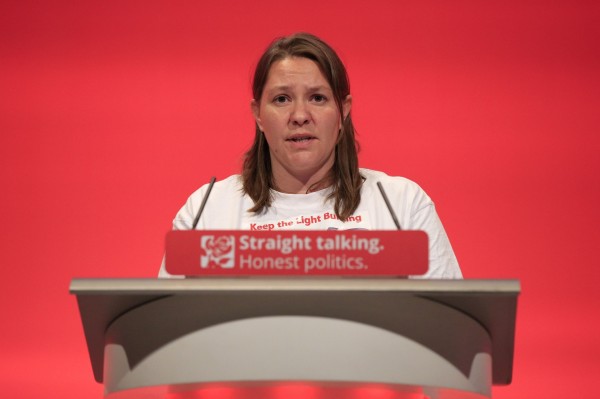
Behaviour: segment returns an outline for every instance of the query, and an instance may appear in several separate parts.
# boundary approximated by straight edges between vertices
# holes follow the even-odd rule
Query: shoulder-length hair
[[[360,191],[363,180],[359,172],[358,161],[358,144],[355,138],[355,130],[349,113],[344,119],[343,102],[350,93],[350,86],[345,67],[339,57],[331,47],[316,36],[305,33],[298,33],[293,35],[277,39],[270,45],[260,58],[255,71],[252,88],[254,101],[260,102],[271,66],[276,62],[289,57],[301,57],[309,59],[316,63],[332,89],[336,105],[343,120],[335,151],[335,160],[331,171],[332,189],[329,199],[334,199],[334,211],[340,220],[345,221],[357,208],[360,202]],[[273,186],[273,180],[269,147],[264,135],[256,123],[254,143],[245,155],[242,172],[243,190],[254,202],[254,206],[248,211],[259,213],[272,204],[271,190]]]

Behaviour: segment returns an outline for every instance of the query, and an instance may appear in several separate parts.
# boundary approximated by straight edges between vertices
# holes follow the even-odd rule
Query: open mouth
[[[294,136],[287,139],[287,141],[296,142],[296,143],[305,142],[315,139],[315,137],[314,136],[306,135],[297,135],[299,136]]]

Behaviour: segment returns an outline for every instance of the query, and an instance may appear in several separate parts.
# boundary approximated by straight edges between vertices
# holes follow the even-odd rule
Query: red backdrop
[[[251,70],[261,52],[273,37],[301,30],[316,33],[337,48],[350,71],[354,103],[353,113],[362,146],[361,165],[410,178],[420,183],[434,199],[467,278],[520,278],[523,290],[519,303],[513,385],[493,389],[496,398],[556,398],[593,396],[600,371],[599,263],[597,258],[600,192],[599,85],[600,6],[594,1],[387,1],[290,2],[180,1],[65,2],[3,1],[0,5],[0,169],[3,271],[0,382],[3,398],[100,398],[102,389],[93,379],[75,299],[67,291],[72,277],[155,277],[162,254],[164,235],[187,195],[214,175],[221,179],[239,170],[242,154],[252,140],[253,124],[249,110]]]

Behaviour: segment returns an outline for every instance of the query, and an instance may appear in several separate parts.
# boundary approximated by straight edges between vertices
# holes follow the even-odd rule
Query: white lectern
[[[516,309],[520,285],[517,280],[438,280],[323,278],[208,278],[204,279],[73,279],[69,291],[77,297],[95,379],[104,383],[106,395],[111,398],[142,397],[135,392],[144,392],[143,397],[161,397],[214,383],[249,385],[299,381],[325,385],[382,384],[404,392],[419,392],[430,398],[490,398],[492,384],[509,384],[512,376]]]

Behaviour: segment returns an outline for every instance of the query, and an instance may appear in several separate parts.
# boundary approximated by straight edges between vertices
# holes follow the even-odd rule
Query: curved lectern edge
[[[270,278],[254,278],[232,279],[211,278],[207,279],[73,279],[69,291],[77,297],[95,378],[99,382],[103,382],[105,331],[119,316],[144,304],[166,296],[193,295],[216,293],[232,296],[234,300],[236,295],[274,293],[281,295],[293,293],[307,295],[316,292],[325,292],[330,295],[351,294],[359,296],[368,295],[419,296],[452,307],[474,318],[488,331],[492,339],[493,371],[493,383],[502,385],[511,383],[514,346],[514,338],[517,298],[520,292],[519,280],[414,280],[398,279]]]

